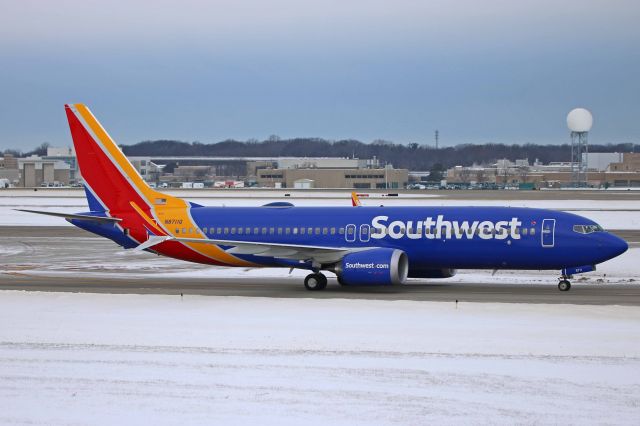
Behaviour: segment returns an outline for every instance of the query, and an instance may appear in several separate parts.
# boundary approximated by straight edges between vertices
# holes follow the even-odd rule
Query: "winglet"
[[[352,192],[351,195],[352,206],[356,207],[357,206],[361,206],[361,203],[359,198],[356,192]]]

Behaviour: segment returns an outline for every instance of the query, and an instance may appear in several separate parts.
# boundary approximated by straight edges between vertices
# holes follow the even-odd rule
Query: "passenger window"
[[[194,232],[192,226],[191,228],[190,226],[189,231],[190,234]]]
[[[302,227],[300,229],[300,233],[303,235],[307,234],[306,233],[306,228]]]
[[[528,236],[528,228],[523,228],[522,230],[522,234],[526,236],[527,234]]]
[[[275,233],[275,228],[273,227],[272,226],[269,230],[269,234],[272,235],[276,234]]]
[[[340,229],[339,227],[339,234],[342,235],[345,233],[345,229],[341,227]]]
[[[180,229],[178,228],[176,228],[175,231],[176,234],[179,234],[180,233]]]
[[[283,228],[279,227],[277,231],[278,235],[282,235],[283,231]]]
[[[320,235],[320,229],[321,228],[317,227],[315,229],[315,235]]]
[[[313,235],[313,228],[309,227],[308,229],[307,227],[307,231],[308,235]]]
[[[186,232],[186,228],[182,228],[182,233],[185,234],[186,234],[187,230]]]
[[[530,228],[530,235],[533,235],[531,236],[535,235],[536,231],[535,232],[535,228],[531,227],[533,228]]]
[[[324,235],[328,235],[328,228],[326,227],[324,227],[322,231],[323,236]]]
[[[288,235],[290,235],[291,231],[291,229],[287,227],[285,230],[285,234]]]
[[[239,227],[241,228],[238,228],[238,234],[242,235],[243,233],[243,228]]]
[[[253,229],[253,233],[256,235],[260,234],[259,233],[259,229],[258,227],[254,227]]]
[[[347,230],[348,235],[350,235],[354,234],[355,230],[355,228],[349,227]]]
[[[232,235],[236,233],[236,228],[234,227],[231,228],[231,233]]]
[[[224,233],[226,236],[229,232],[229,229],[230,228],[226,227],[224,229]]]
[[[265,235],[267,234],[267,229],[268,228],[264,227],[262,229],[262,234]]]
[[[221,234],[222,232],[222,230],[219,226],[217,229],[216,227],[216,232],[217,234]]]
[[[251,228],[247,227],[245,230],[245,234],[250,235],[251,233]]]
[[[295,227],[293,229],[293,234],[296,235],[298,234],[298,229],[299,228]]]
[[[335,235],[336,233],[336,228],[334,227],[332,227],[330,231],[331,235]]]

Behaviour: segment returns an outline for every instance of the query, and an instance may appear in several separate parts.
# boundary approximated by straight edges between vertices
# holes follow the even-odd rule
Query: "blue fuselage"
[[[595,265],[623,253],[627,248],[626,242],[618,237],[603,230],[591,220],[569,213],[540,209],[493,207],[225,207],[208,207],[192,206],[191,215],[201,232],[209,239],[263,242],[348,248],[359,247],[383,247],[399,249],[407,253],[410,271],[444,268],[467,269],[559,269],[584,265]],[[277,259],[242,254],[243,259],[265,266],[291,265]],[[189,236],[197,230],[174,226],[181,235]]]

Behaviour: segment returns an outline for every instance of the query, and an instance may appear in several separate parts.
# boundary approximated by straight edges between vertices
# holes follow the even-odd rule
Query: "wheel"
[[[312,291],[316,291],[325,289],[327,285],[327,278],[323,274],[319,273],[310,274],[305,278],[304,283],[306,289]]]
[[[319,290],[322,290],[326,288],[327,286],[328,280],[324,274],[320,273],[315,274],[317,275],[320,281],[320,285]]]
[[[562,291],[569,291],[571,287],[571,285],[569,281],[567,280],[561,280],[558,285],[559,290]]]

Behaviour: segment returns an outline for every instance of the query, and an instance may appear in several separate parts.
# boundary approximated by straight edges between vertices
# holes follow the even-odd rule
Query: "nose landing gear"
[[[567,273],[566,269],[563,269],[561,277],[559,279],[558,289],[561,291],[569,291],[571,287],[571,284],[569,280],[570,279],[574,277],[568,273]]]
[[[558,285],[558,289],[561,291],[569,291],[571,287],[571,283],[564,277],[562,277]]]

